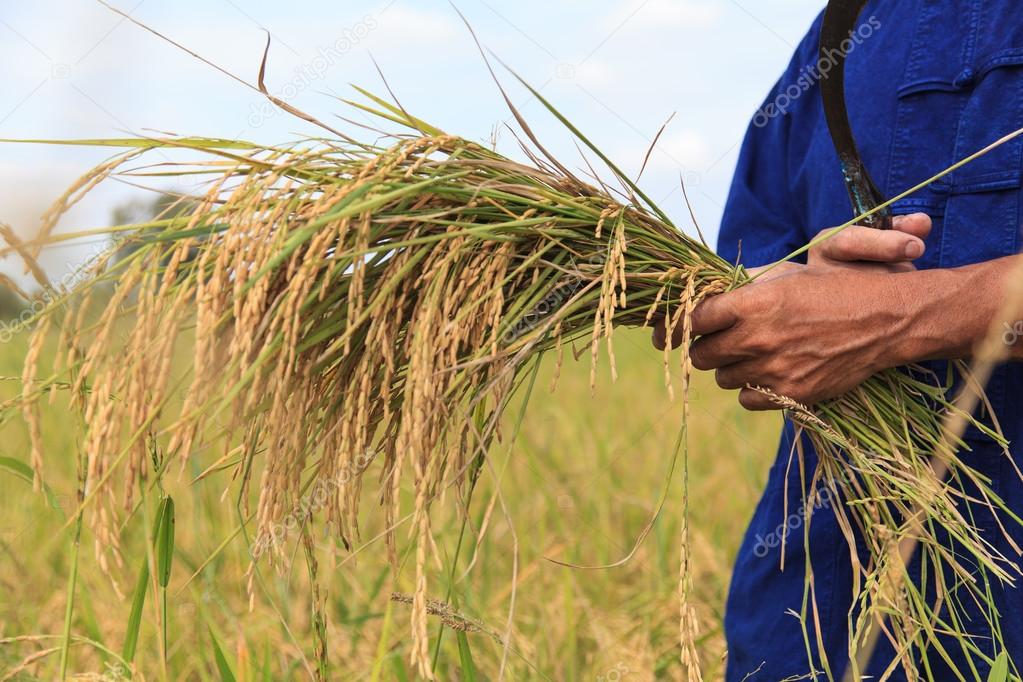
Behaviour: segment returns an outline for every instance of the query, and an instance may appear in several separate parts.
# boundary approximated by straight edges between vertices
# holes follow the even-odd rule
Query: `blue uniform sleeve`
[[[818,55],[821,14],[798,47],[789,66],[754,117],[746,133],[724,212],[718,242],[718,251],[724,259],[751,267],[765,265],[782,258],[806,243],[810,237],[798,203],[792,196],[789,170],[793,156],[805,153],[806,125],[812,125],[819,116]]]

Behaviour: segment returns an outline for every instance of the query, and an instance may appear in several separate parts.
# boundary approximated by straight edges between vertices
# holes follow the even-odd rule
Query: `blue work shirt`
[[[1023,9],[1018,0],[874,0],[864,11],[847,60],[847,99],[854,132],[868,170],[885,196],[897,195],[1023,125]],[[729,650],[728,681],[775,682],[821,669],[820,648],[826,652],[834,678],[840,680],[846,666],[853,577],[846,541],[829,509],[816,510],[810,527],[810,546],[823,646],[812,643],[808,654],[798,614],[802,611],[806,559],[799,513],[803,492],[797,465],[785,478],[794,432],[787,426],[768,481],[737,558],[726,611],[725,628]],[[781,258],[811,240],[820,230],[847,222],[853,215],[820,100],[818,47],[821,22],[819,17],[747,132],[723,220],[718,251],[727,259],[758,267]],[[920,268],[953,268],[1019,253],[1023,143],[1018,139],[895,205],[895,214],[926,212],[935,221]],[[963,454],[1017,514],[1023,515],[1023,486],[1005,454],[976,432],[966,435],[973,450]],[[999,368],[987,390],[1015,456],[1021,455],[1021,362]],[[1003,637],[1015,662],[1023,667],[1023,589],[995,585],[994,596],[1002,616]],[[991,516],[976,519],[982,533],[1006,556],[1018,560]],[[988,629],[979,613],[966,624],[981,648],[994,658]],[[869,672],[877,680],[895,655],[883,641]],[[929,656],[935,680],[960,680],[936,654]],[[948,649],[965,680],[974,678],[958,645]],[[788,533],[782,571],[778,535],[788,522],[797,527]],[[963,304],[990,294],[977,290],[964,295]],[[977,660],[977,671],[987,680],[987,666]],[[1005,521],[1018,541],[1021,529]],[[891,679],[906,679],[899,669]]]

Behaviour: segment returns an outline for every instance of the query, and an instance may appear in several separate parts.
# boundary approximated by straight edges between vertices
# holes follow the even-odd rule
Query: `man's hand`
[[[924,240],[929,236],[932,226],[931,220],[925,213],[894,217],[892,230],[886,231],[858,226],[849,227],[812,248],[808,255],[808,265],[861,268],[867,266],[889,272],[906,272],[916,270],[913,261],[921,257],[925,251]],[[821,237],[831,230],[826,230],[817,236]]]
[[[894,217],[892,231],[885,231],[859,226],[853,226],[811,248],[808,254],[808,266],[791,263],[784,263],[761,276],[757,283],[763,283],[782,275],[812,266],[865,268],[869,267],[888,272],[907,272],[916,269],[912,262],[922,256],[925,250],[924,242],[932,228],[932,221],[925,213]],[[663,350],[665,345],[665,333],[663,318],[658,318],[654,324],[653,343],[658,350]],[[676,348],[681,344],[682,328],[674,329],[671,348]],[[750,271],[754,275],[758,275],[765,268],[757,268]],[[826,230],[818,234],[815,241],[830,231]]]
[[[906,302],[899,291],[898,280],[905,275],[882,272],[872,267],[859,268],[807,266],[706,301],[693,314],[693,333],[700,336],[690,349],[690,357],[697,370],[716,370],[716,382],[724,389],[741,389],[740,404],[751,410],[778,409],[770,399],[747,386],[763,387],[807,405],[849,392],[879,370],[898,364],[889,353],[891,340],[904,332]]]
[[[778,409],[770,399],[746,386],[763,387],[806,404],[818,402],[847,392],[878,371],[901,363],[892,353],[891,338],[903,333],[907,318],[901,275],[915,271],[912,261],[922,256],[932,222],[925,214],[897,218],[892,232],[852,226],[810,250],[807,266],[788,264],[774,268],[746,287],[705,301],[693,314],[693,333],[699,337],[691,347],[691,359],[696,369],[717,370],[717,382],[725,389],[740,389],[740,403],[749,410]],[[655,327],[654,345],[664,347],[663,323]],[[673,345],[680,343],[680,330],[675,330]]]

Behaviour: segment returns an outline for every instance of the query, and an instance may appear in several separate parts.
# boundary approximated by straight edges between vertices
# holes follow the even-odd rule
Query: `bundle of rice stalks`
[[[88,141],[125,150],[87,175],[56,204],[38,241],[11,246],[30,261],[44,243],[83,235],[49,235],[60,214],[103,180],[117,175],[207,177],[205,191],[151,222],[107,228],[98,232],[128,236],[91,266],[90,275],[71,292],[53,298],[37,317],[19,405],[31,428],[37,479],[45,476],[37,405],[50,391],[67,384],[84,415],[88,492],[78,514],[86,510],[102,557],[119,546],[118,518],[132,505],[139,479],[150,466],[146,438],[155,433],[170,457],[184,460],[213,442],[226,448],[215,466],[233,469],[241,496],[257,485],[255,557],[283,555],[286,522],[313,489],[322,518],[348,546],[359,536],[358,506],[367,469],[380,471],[379,492],[392,557],[397,561],[394,531],[407,521],[416,539],[416,588],[412,596],[413,659],[429,677],[426,628],[429,599],[426,565],[432,550],[430,507],[451,486],[472,486],[485,467],[487,450],[499,436],[502,413],[517,390],[528,391],[538,357],[584,342],[594,360],[604,347],[614,379],[614,328],[658,324],[686,330],[680,361],[683,395],[691,372],[687,355],[692,311],[703,299],[751,283],[749,273],[721,259],[701,240],[687,236],[583,136],[578,136],[609,168],[621,190],[577,175],[544,151],[520,117],[526,163],[432,127],[395,105],[367,94],[372,103],[356,105],[404,129],[370,145],[350,138],[308,139],[280,147],[198,137]],[[890,371],[877,375],[846,396],[810,408],[774,395],[819,453],[819,466],[805,473],[810,496],[831,495],[856,567],[859,611],[852,651],[872,620],[885,618],[884,632],[909,661],[950,631],[970,654],[984,658],[981,644],[963,634],[960,604],[987,599],[990,580],[1012,581],[1012,564],[978,532],[968,508],[1002,509],[986,480],[954,453],[965,444],[946,433],[945,420],[956,415],[1004,441],[945,398],[948,385],[923,371]],[[933,585],[924,595],[899,560],[896,541],[909,533],[916,537]],[[196,162],[138,166],[139,158],[156,149],[195,152]],[[41,345],[58,327],[61,351],[55,368],[40,367]],[[191,347],[190,375],[172,379],[173,349],[183,344]],[[808,638],[815,639],[812,582],[804,614]],[[690,641],[696,626],[683,603],[684,637]],[[414,496],[409,509],[401,508],[402,486]],[[665,351],[665,382],[671,391],[670,355]],[[949,470],[946,482],[934,462]]]

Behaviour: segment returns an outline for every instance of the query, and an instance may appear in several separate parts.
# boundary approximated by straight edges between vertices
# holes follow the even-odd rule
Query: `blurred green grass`
[[[564,568],[544,558],[591,566],[612,563],[626,556],[652,517],[662,494],[682,422],[682,399],[668,400],[660,354],[651,349],[646,331],[636,330],[615,335],[620,380],[613,386],[604,360],[591,395],[588,352],[577,362],[567,353],[557,390],[549,393],[554,358],[545,360],[515,446],[495,445],[471,503],[470,527],[451,589],[459,612],[504,635],[514,597],[505,680],[679,680],[677,591],[682,490],[681,462],[669,484],[666,508],[631,561],[615,569],[592,571]],[[237,488],[226,471],[192,482],[219,454],[207,450],[170,465],[162,483],[177,505],[175,556],[167,597],[167,666],[161,667],[159,602],[151,591],[144,607],[135,663],[137,679],[210,680],[305,680],[317,670],[315,624],[307,562],[295,535],[288,540],[288,565],[259,564],[251,608],[246,585],[252,526],[239,533]],[[0,679],[57,679],[60,649],[74,529],[63,527],[75,507],[76,417],[60,395],[44,415],[47,483],[54,493],[49,499],[9,472],[0,468]],[[772,461],[781,417],[746,413],[706,375],[698,375],[691,391],[689,427],[691,514],[695,593],[702,631],[699,647],[708,681],[723,677],[723,608],[733,558]],[[382,517],[374,494],[365,495],[362,535],[351,552],[327,536],[316,518],[311,529],[327,643],[328,680],[415,679],[408,667],[408,606],[390,601],[390,593],[412,591],[411,570],[393,576],[381,539]],[[99,569],[88,527],[83,531],[69,665],[71,679],[130,679],[110,653],[122,651],[138,571],[147,554],[144,515],[136,512],[125,522],[122,535],[124,566],[112,565],[112,578]],[[434,531],[442,560],[431,565],[430,598],[444,600],[461,522],[454,488],[435,507]],[[467,634],[477,680],[497,679],[504,648],[482,633]],[[443,680],[468,679],[457,638],[447,631],[442,640],[436,675]],[[28,463],[27,431],[17,418],[0,426],[0,455]],[[0,377],[19,377],[26,339],[20,336],[0,347]],[[0,383],[4,399],[18,392],[16,380]],[[477,531],[490,508],[484,539],[476,546]],[[398,529],[399,554],[405,545],[405,528]],[[364,483],[372,488],[378,477],[371,469]],[[158,499],[148,496],[150,523]],[[441,623],[432,619],[433,637]]]

